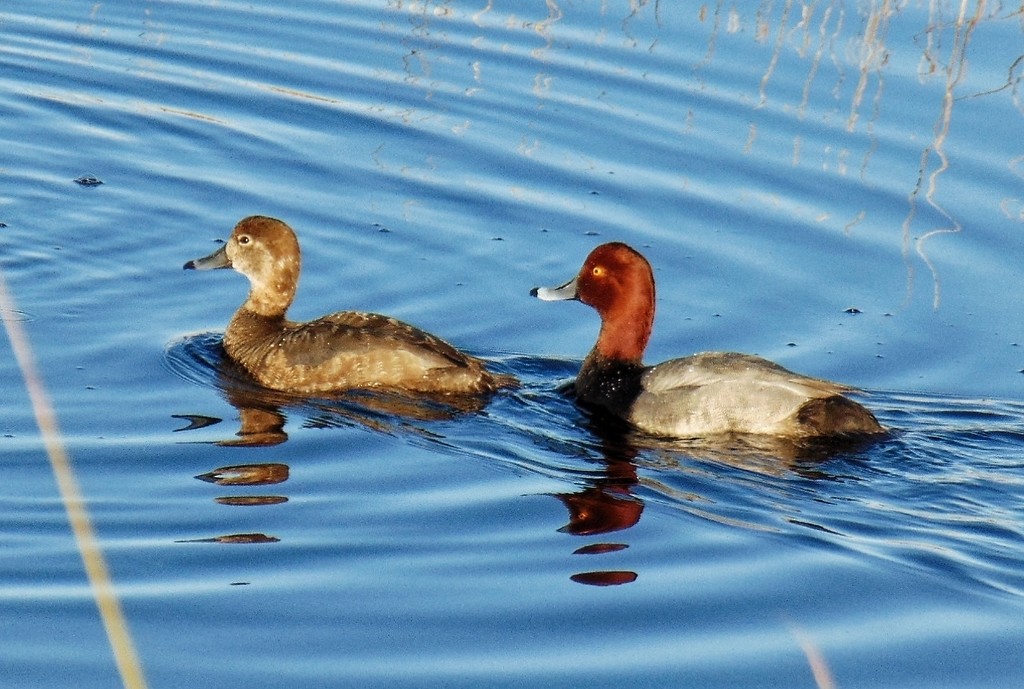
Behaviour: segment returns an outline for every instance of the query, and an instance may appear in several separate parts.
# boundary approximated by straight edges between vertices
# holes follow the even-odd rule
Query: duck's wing
[[[668,361],[649,368],[641,379],[644,391],[656,394],[695,388],[726,388],[734,385],[753,388],[774,389],[804,397],[827,397],[856,391],[856,389],[837,383],[795,373],[775,363],[757,356],[728,352],[707,352]]]
[[[797,374],[779,365],[756,356],[715,352],[669,361],[647,369],[641,377],[641,392],[630,409],[628,419],[643,430],[673,437],[699,437],[718,433],[767,434],[787,436],[829,435],[835,433],[874,432],[881,429],[870,413],[841,395],[855,390],[841,384]],[[857,423],[833,423],[831,410],[838,405],[861,411]]]
[[[378,314],[357,312],[338,312],[310,322],[294,324],[287,332],[289,360],[292,365],[317,366],[346,353],[359,357],[374,352],[410,356],[419,360],[424,368],[469,368],[474,360],[440,338],[394,318]]]

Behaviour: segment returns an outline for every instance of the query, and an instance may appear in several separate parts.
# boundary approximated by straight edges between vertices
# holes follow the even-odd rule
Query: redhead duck
[[[233,268],[251,281],[248,297],[231,319],[222,342],[227,355],[265,387],[281,391],[304,394],[380,387],[420,393],[487,393],[514,383],[514,377],[488,372],[481,361],[463,353],[441,339],[396,319],[371,313],[339,312],[305,323],[288,321],[285,313],[293,301],[300,272],[300,248],[293,229],[278,219],[255,215],[239,221],[225,245],[209,256],[187,262],[184,269]]]
[[[856,390],[840,384],[796,374],[764,358],[736,353],[709,352],[672,360],[653,366],[644,366],[641,360],[652,330],[655,307],[655,283],[649,262],[639,253],[624,243],[613,242],[596,247],[587,257],[578,275],[559,288],[534,288],[530,294],[546,301],[578,300],[596,309],[603,320],[597,342],[586,358],[575,382],[576,397],[586,404],[601,408],[650,434],[675,438],[696,438],[722,434],[765,434],[794,439],[819,439],[879,435],[885,431],[869,410],[843,395]]]

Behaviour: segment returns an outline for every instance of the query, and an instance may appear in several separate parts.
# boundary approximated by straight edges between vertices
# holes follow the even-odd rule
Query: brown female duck
[[[287,320],[286,313],[294,298],[300,273],[300,248],[294,232],[285,222],[265,216],[251,216],[239,221],[225,245],[209,256],[187,262],[184,269],[232,268],[250,279],[250,293],[229,323],[222,343],[227,354],[263,386],[276,390],[304,394],[379,387],[413,392],[472,394],[487,393],[515,383],[514,377],[489,372],[480,360],[463,353],[441,339],[398,320],[378,314],[355,312],[338,312],[306,323]]]

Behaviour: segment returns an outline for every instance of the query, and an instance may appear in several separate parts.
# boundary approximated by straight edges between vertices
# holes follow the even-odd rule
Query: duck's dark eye
[[[250,243],[251,239],[248,235],[240,235],[237,240],[240,245],[246,245]]]

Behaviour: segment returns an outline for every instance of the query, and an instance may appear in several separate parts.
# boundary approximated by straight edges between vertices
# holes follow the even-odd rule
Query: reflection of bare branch
[[[723,0],[718,0],[714,10],[712,13],[713,19],[705,55],[698,67],[702,67],[710,63],[714,55],[720,28],[720,16]],[[706,8],[702,6],[699,16],[699,20],[703,23],[706,19]]]
[[[821,115],[824,124],[840,131],[827,140],[800,132],[791,135],[791,163],[798,166],[819,152],[811,150],[823,141],[826,166],[844,176],[858,170],[865,179],[879,145],[875,131],[881,118],[890,60],[889,29],[910,6],[899,0],[869,0],[855,5],[843,0],[762,0],[744,5],[720,0],[705,0],[694,12],[706,35],[706,46],[692,68],[698,90],[704,90],[704,70],[743,34],[755,42],[762,61],[754,67],[754,110],[780,105],[776,110],[802,121],[817,114],[816,93],[833,97],[834,107]],[[919,79],[930,87],[937,83],[944,88],[928,146],[920,151],[918,176],[909,182],[908,206],[902,225],[903,256],[908,268],[908,292],[914,278],[911,263],[923,262],[934,280],[934,305],[941,301],[938,271],[927,251],[929,241],[938,234],[960,232],[962,227],[947,209],[939,186],[950,165],[945,143],[951,135],[953,106],[958,100],[1005,93],[1022,112],[1021,85],[1024,81],[1024,55],[1015,58],[992,89],[965,93],[967,51],[975,28],[988,20],[1011,20],[1018,14],[1024,27],[1024,14],[1019,1],[1011,6],[979,0],[928,0],[928,25],[913,37],[920,50]],[[574,15],[562,11],[563,0],[533,2],[530,16],[517,16],[492,0],[474,0],[465,17],[481,28],[499,26],[525,35],[530,56],[539,63],[528,86],[538,99],[546,99],[559,88],[558,56],[551,53],[555,40],[576,41],[577,33],[562,34]],[[449,41],[438,25],[460,13],[449,0],[388,0],[389,5],[408,14],[411,29],[406,39],[405,69],[409,81],[424,89],[426,98],[432,97],[432,52]],[[633,49],[640,43],[660,49],[662,22],[658,0],[631,0],[617,5],[603,1],[600,8],[601,18],[621,10],[621,35]],[[777,132],[772,122],[747,121],[747,135],[736,141],[746,155],[756,153],[759,147],[775,143]],[[489,89],[487,54],[467,64],[473,79],[463,92],[467,96]],[[529,156],[544,150],[544,137],[528,133],[518,137],[518,153]],[[795,59],[804,66],[803,82],[790,97],[787,66]],[[1006,217],[1017,218],[1018,201],[1009,197],[1000,205]],[[473,119],[448,124],[449,130],[460,136],[474,124]],[[845,231],[863,222],[865,211],[854,208]],[[592,40],[603,47],[609,30],[602,24]],[[394,113],[412,122],[416,109]],[[483,32],[473,40],[474,49],[487,40]],[[740,102],[749,103],[749,90],[739,94]],[[695,109],[689,110],[687,124],[692,126]],[[645,34],[653,21],[659,30]],[[768,99],[792,99],[777,105]],[[433,111],[419,118],[439,116]]]
[[[629,0],[630,12],[622,21],[622,30],[625,35],[631,39],[635,46],[638,42],[632,35],[630,29],[630,24],[640,13],[646,6],[649,0]],[[655,1],[653,13],[656,24],[661,28],[660,7],[660,2]],[[650,44],[649,49],[653,48],[657,42],[657,38]]]
[[[472,20],[475,25],[479,27],[482,27],[483,16],[493,10],[493,0],[487,0],[486,6],[472,15]]]
[[[954,100],[959,100],[979,97],[991,95],[998,93],[1007,89],[1011,89],[1015,103],[1020,107],[1017,96],[1017,89],[1024,76],[1016,74],[1024,65],[1024,55],[1020,55],[1009,67],[1006,83],[996,88],[974,94],[967,95],[958,97]]]
[[[879,101],[879,95],[882,87],[881,70],[888,60],[888,51],[886,47],[886,38],[889,21],[896,12],[889,0],[883,0],[881,7],[872,9],[868,16],[868,20],[861,45],[861,54],[859,62],[860,77],[852,99],[850,116],[847,121],[847,131],[854,131],[859,115],[860,108],[871,73],[877,74],[879,81],[879,90],[876,94],[876,106]]]
[[[543,59],[544,54],[552,47],[553,40],[550,34],[550,27],[560,21],[564,16],[562,11],[555,0],[545,0],[548,12],[548,16],[546,18],[536,22],[532,22],[526,25],[531,28],[539,35],[545,39],[546,43],[543,47],[536,48],[531,52],[531,56],[538,60]]]
[[[917,199],[927,177],[927,186],[924,197],[929,206],[947,221],[948,225],[931,229],[920,236],[914,243],[914,250],[930,271],[933,279],[933,308],[938,308],[941,301],[941,285],[937,269],[925,250],[926,242],[937,235],[961,232],[962,226],[935,198],[940,177],[950,166],[944,147],[949,132],[955,98],[953,93],[965,75],[967,51],[973,31],[984,14],[986,0],[978,0],[973,17],[966,18],[969,0],[961,0],[960,12],[955,23],[954,41],[948,62],[943,70],[946,78],[944,87],[942,107],[934,129],[934,137],[931,145],[922,151],[918,182],[908,198],[910,208],[903,224],[903,254],[907,257],[911,240],[911,224],[916,214]],[[938,158],[939,164],[931,173],[927,174],[932,153]],[[931,25],[929,34],[939,31],[939,26]],[[933,45],[933,36],[928,36],[928,46]],[[908,280],[912,279],[913,273],[908,266]]]
[[[811,60],[811,66],[805,83],[801,102],[798,108],[798,116],[801,120],[804,117],[810,96],[811,87],[818,71],[826,48],[830,42],[828,37],[827,28],[829,22],[832,14],[833,9],[831,6],[826,8],[822,16],[819,26],[819,33],[818,46]]]
[[[768,66],[761,80],[759,87],[759,100],[758,107],[763,107],[767,100],[766,92],[768,83],[773,75],[778,63],[779,57],[785,44],[785,39],[788,32],[788,24],[789,16],[792,6],[792,0],[786,0],[782,15],[779,21],[775,46]]]
[[[748,137],[743,150],[744,154],[748,154],[750,153],[757,138],[758,131],[756,123],[750,123],[748,130]]]
[[[1000,204],[1000,208],[1004,214],[1009,220],[1019,222],[1024,222],[1024,202],[1017,198],[1004,198]],[[1024,156],[1019,156],[1010,162],[1009,167],[1011,171],[1019,177],[1024,177],[1020,169],[1024,164]]]
[[[849,235],[851,234],[854,227],[859,224],[864,220],[866,216],[866,212],[862,209],[851,221],[844,226],[844,234]]]
[[[845,78],[845,64],[840,59],[836,51],[834,49],[830,51],[832,63],[838,74],[836,82],[833,88],[833,94],[838,100]],[[840,4],[835,27],[829,38],[832,44],[838,43],[841,37],[845,25],[846,13],[844,7]]]

